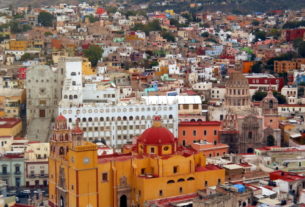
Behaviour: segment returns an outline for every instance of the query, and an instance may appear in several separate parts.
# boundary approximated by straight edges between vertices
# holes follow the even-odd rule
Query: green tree
[[[26,54],[22,55],[20,60],[23,61],[32,60],[38,57],[37,56],[36,54],[24,53]]]
[[[163,38],[170,42],[175,42],[176,41],[175,37],[171,32],[167,31],[163,31],[161,34]]]
[[[47,37],[48,36],[52,36],[53,34],[53,33],[48,31],[43,34]]]
[[[38,23],[45,27],[49,27],[53,26],[53,23],[54,17],[51,13],[43,11],[39,13],[38,18]]]
[[[274,28],[270,30],[267,35],[273,37],[274,39],[278,39],[281,35],[281,31],[277,29]]]
[[[20,24],[20,23],[16,21],[12,21],[10,24],[10,28],[12,33],[17,34],[15,33],[20,33],[25,32],[32,29],[30,25],[24,24]]]
[[[252,33],[255,35],[255,42],[260,41],[266,40],[266,32],[260,30],[256,30]]]
[[[91,45],[88,49],[84,50],[84,56],[88,58],[91,63],[92,66],[95,67],[96,67],[98,62],[101,58],[103,53],[103,49],[100,47],[95,45]]]
[[[254,95],[252,96],[252,100],[255,101],[259,101],[263,100],[263,98],[267,96],[267,92],[263,91],[256,91]],[[287,103],[285,96],[284,96],[278,92],[277,91],[273,91],[273,94],[275,98],[277,98],[279,104],[283,104]]]
[[[303,42],[302,38],[298,38],[294,40],[293,41],[293,46],[296,50],[300,47],[298,46]]]
[[[259,25],[259,21],[255,20],[253,20],[252,23],[253,26],[258,26]]]
[[[162,29],[160,25],[160,22],[158,20],[154,20],[154,21],[149,22],[146,24],[145,25],[140,23],[133,25],[135,26],[131,29],[135,31],[139,30],[145,32],[146,36],[147,34],[148,36],[149,32],[154,31],[161,31]]]
[[[95,17],[91,14],[87,16],[85,16],[89,18],[90,23],[93,23],[98,21],[100,19],[96,17]]]
[[[262,62],[257,62],[252,66],[251,71],[254,73],[261,73],[262,71]]]
[[[277,98],[279,104],[286,104],[287,102],[286,97],[280,93],[276,91],[274,91],[273,94],[275,98]]]
[[[252,96],[252,100],[255,101],[261,101],[267,94],[267,92],[261,91],[256,91],[254,95]]]

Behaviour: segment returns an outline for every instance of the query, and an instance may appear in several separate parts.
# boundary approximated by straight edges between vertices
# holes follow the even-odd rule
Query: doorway
[[[45,118],[45,110],[39,110],[39,117],[41,118]]]
[[[127,196],[126,195],[122,195],[120,198],[120,207],[127,207]]]

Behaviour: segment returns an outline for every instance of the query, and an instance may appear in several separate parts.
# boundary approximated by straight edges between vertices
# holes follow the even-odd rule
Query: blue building
[[[0,180],[2,180],[6,182],[8,188],[13,187],[18,187],[23,186],[25,185],[24,166],[24,162],[25,160],[23,155],[18,154],[14,154],[12,155],[4,155],[6,156],[0,158]]]

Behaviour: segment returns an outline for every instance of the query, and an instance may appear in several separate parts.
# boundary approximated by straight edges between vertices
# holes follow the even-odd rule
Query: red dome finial
[[[154,121],[161,121],[161,116],[154,116]]]

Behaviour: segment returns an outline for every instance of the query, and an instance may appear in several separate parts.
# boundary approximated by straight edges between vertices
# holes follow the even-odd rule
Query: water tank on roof
[[[240,184],[236,184],[232,186],[237,189],[237,192],[242,193],[244,193],[246,190],[244,185]]]

